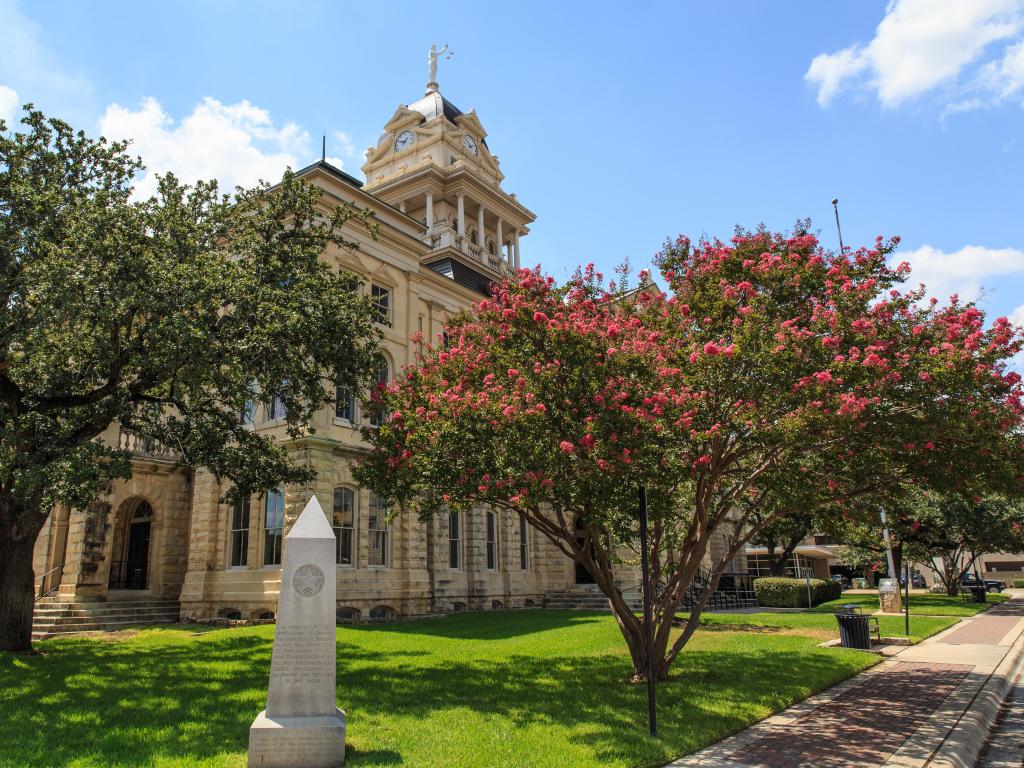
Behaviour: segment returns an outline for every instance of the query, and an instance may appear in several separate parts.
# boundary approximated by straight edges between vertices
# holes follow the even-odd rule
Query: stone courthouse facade
[[[277,603],[283,535],[313,493],[332,517],[338,543],[336,574],[339,618],[356,620],[463,610],[540,605],[545,592],[571,587],[577,578],[572,564],[514,514],[485,511],[422,522],[403,514],[387,525],[387,502],[352,481],[351,466],[366,449],[358,427],[373,424],[374,414],[363,412],[351,393],[339,389],[335,408],[319,413],[309,436],[288,442],[297,459],[318,471],[312,485],[272,489],[233,507],[218,502],[225,489],[206,469],[177,467],[174,455],[164,447],[145,444],[112,424],[105,437],[134,453],[132,480],[113,483],[103,500],[87,509],[56,508],[37,542],[35,567],[40,592],[68,602],[143,597],[179,600],[182,618],[259,618],[271,615]],[[394,111],[376,146],[366,152],[365,184],[327,163],[317,162],[298,173],[323,190],[325,203],[344,202],[372,211],[380,232],[375,240],[354,228],[345,235],[359,242],[358,250],[329,249],[323,256],[331,265],[357,274],[379,307],[384,351],[378,378],[385,381],[414,359],[416,333],[436,340],[451,314],[478,303],[490,283],[520,265],[520,243],[535,215],[502,187],[503,175],[475,111],[463,112],[442,96],[435,81],[420,100]],[[255,429],[287,440],[276,402],[247,414]]]

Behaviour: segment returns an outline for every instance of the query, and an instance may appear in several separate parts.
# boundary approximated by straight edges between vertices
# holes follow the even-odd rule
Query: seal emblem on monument
[[[314,564],[305,564],[296,569],[292,578],[292,584],[294,589],[300,596],[308,598],[313,596],[320,592],[324,584],[325,579],[324,574],[320,567]]]

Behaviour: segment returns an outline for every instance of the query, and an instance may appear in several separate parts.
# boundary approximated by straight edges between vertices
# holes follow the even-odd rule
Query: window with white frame
[[[264,516],[264,542],[263,565],[280,565],[283,536],[284,510],[284,494],[283,489],[273,489],[266,494]]]
[[[450,511],[448,517],[449,562],[449,568],[454,569],[459,569],[461,565],[461,541],[460,514],[456,511]]]
[[[333,526],[336,537],[336,561],[337,565],[350,566],[354,565],[355,519],[355,492],[351,488],[340,486],[334,489],[333,496]]]
[[[387,522],[388,503],[386,499],[371,491],[369,497],[368,531],[369,535],[368,550],[368,566],[384,567],[388,565],[388,544],[389,532]]]
[[[278,420],[286,418],[286,410],[283,398],[280,394],[275,393],[267,407],[267,420]]]
[[[523,513],[519,513],[519,557],[521,570],[529,570],[529,552],[528,523],[526,517]]]
[[[485,514],[486,538],[486,566],[488,570],[497,570],[497,516],[495,512],[487,511]]]
[[[390,374],[388,360],[382,355],[378,355],[378,367],[376,379],[376,386],[381,387],[386,386],[389,380]],[[368,421],[371,427],[379,427],[382,422],[384,417],[382,407],[376,405],[371,408]]]
[[[375,284],[371,284],[371,289],[370,296],[376,311],[376,321],[382,324],[390,325],[391,321],[391,292],[389,288]]]
[[[343,419],[355,424],[355,399],[353,391],[350,387],[336,387],[335,417]]]
[[[230,567],[243,567],[247,565],[247,559],[249,540],[250,514],[250,500],[248,496],[233,503],[231,512],[230,527]]]

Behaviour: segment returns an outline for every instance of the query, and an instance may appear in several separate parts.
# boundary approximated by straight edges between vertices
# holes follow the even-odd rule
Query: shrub
[[[1011,586],[1014,588],[1024,588],[1024,578],[1018,579],[1012,579]]]
[[[758,605],[765,607],[779,607],[794,608],[807,607],[807,585],[804,579],[794,578],[765,577],[753,580]],[[835,582],[816,579],[810,579],[812,605],[839,598],[841,594],[841,586]]]

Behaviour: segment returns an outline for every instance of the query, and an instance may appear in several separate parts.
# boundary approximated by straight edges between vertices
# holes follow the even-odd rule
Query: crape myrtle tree
[[[121,144],[91,139],[59,120],[49,119],[27,105],[19,133],[0,122],[0,650],[29,651],[33,603],[32,548],[53,504],[81,507],[93,501],[108,481],[131,476],[130,454],[98,439],[111,424],[174,449],[184,465],[202,465],[233,484],[232,495],[308,480],[311,470],[293,463],[283,447],[244,425],[242,415],[257,401],[276,395],[284,402],[289,435],[300,435],[314,412],[332,399],[335,385],[368,384],[374,368],[373,308],[351,291],[351,276],[332,271],[320,257],[328,245],[355,247],[340,234],[344,224],[366,222],[365,215],[344,206],[324,205],[319,191],[289,173],[273,189],[265,184],[224,197],[213,182],[187,186],[167,174],[152,199],[133,200],[133,179],[143,167]]]
[[[656,259],[669,292],[645,290],[626,296],[606,292],[590,267],[560,287],[536,270],[524,270],[494,286],[492,296],[452,322],[445,337],[376,397],[392,418],[369,436],[374,449],[358,470],[360,481],[422,516],[484,505],[517,513],[590,573],[607,598],[631,653],[634,680],[645,677],[646,655],[641,620],[630,610],[616,580],[619,552],[637,552],[636,488],[643,484],[649,495],[651,586],[655,596],[654,670],[661,680],[692,634],[717,582],[747,541],[794,510],[836,509],[910,478],[940,487],[1019,484],[1019,444],[1013,431],[1021,419],[1019,376],[1007,372],[1004,362],[1021,348],[1021,338],[1004,318],[985,329],[981,312],[971,305],[920,305],[920,291],[900,291],[907,269],[886,263],[896,241],[844,253],[828,253],[802,225],[793,235],[738,231],[730,242],[670,240]],[[710,565],[709,582],[673,634],[673,622],[697,575]],[[715,535],[728,543],[723,552],[709,547]]]
[[[899,518],[905,555],[931,570],[950,596],[958,594],[963,576],[972,570],[979,555],[995,551],[1024,552],[1024,508],[1019,502],[1000,497],[970,498],[957,493],[941,494],[927,492],[919,495],[910,509]]]

